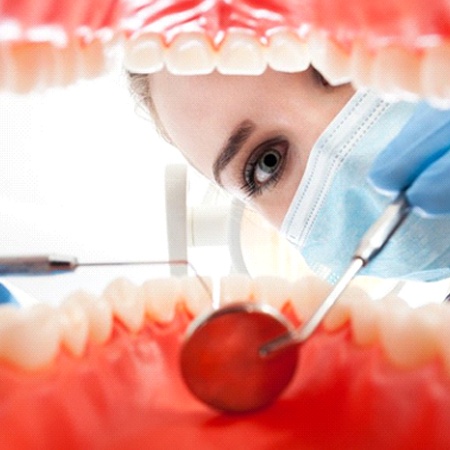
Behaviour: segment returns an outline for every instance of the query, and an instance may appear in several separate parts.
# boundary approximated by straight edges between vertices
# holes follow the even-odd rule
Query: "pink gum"
[[[149,319],[139,333],[131,334],[116,321],[111,339],[103,345],[90,344],[84,356],[80,358],[72,357],[63,351],[51,368],[28,374],[0,363],[0,420],[2,424],[0,435],[0,448],[30,449],[39,448],[126,448],[130,450],[144,448],[252,449],[273,448],[282,449],[313,448],[317,450],[334,448],[395,449],[429,448],[434,450],[450,448],[450,381],[438,360],[413,370],[401,370],[388,363],[377,344],[361,347],[352,343],[350,327],[346,326],[334,333],[318,332],[300,348],[300,363],[294,379],[287,390],[273,406],[253,414],[227,416],[211,411],[192,397],[182,383],[178,368],[178,349],[187,324],[187,317],[179,311],[174,321],[162,327]],[[242,438],[251,434],[251,443]]]
[[[437,39],[444,39],[450,37],[450,4],[444,0],[432,0],[428,2],[425,9],[422,0],[394,0],[387,2],[375,2],[371,0],[254,0],[226,2],[222,0],[161,1],[137,2],[131,0],[126,2],[127,8],[126,17],[134,21],[125,21],[125,29],[128,33],[153,32],[163,35],[167,43],[179,32],[201,31],[207,34],[216,45],[228,31],[238,30],[248,32],[257,36],[263,40],[276,30],[286,28],[293,29],[303,36],[311,27],[323,30],[335,41],[347,46],[355,39],[362,39],[369,47],[394,43],[409,47],[426,45]]]
[[[80,36],[88,36],[102,30],[117,31],[119,23],[125,12],[125,4],[123,0],[41,0],[0,0],[0,40],[6,41],[10,40],[39,41],[47,39],[53,41],[49,36],[55,35],[55,41],[61,44],[61,33],[65,34],[66,41]],[[2,31],[1,25],[10,22],[15,23],[20,29],[19,35],[13,34],[9,37],[8,32]]]
[[[409,47],[426,45],[450,37],[450,4],[445,0],[427,0],[425,8],[422,0],[391,0],[387,2],[378,2],[371,0],[237,0],[79,0],[75,1],[45,0],[2,0],[0,4],[0,22],[11,21],[21,26],[24,40],[30,39],[27,31],[38,28],[55,26],[65,33],[68,39],[83,33],[107,30],[113,33],[124,32],[128,35],[144,32],[154,32],[163,36],[167,43],[180,32],[200,31],[208,35],[216,45],[228,31],[239,30],[253,34],[264,40],[274,31],[285,28],[293,29],[303,36],[311,27],[323,30],[336,41],[346,46],[356,39],[361,39],[369,46],[375,46],[396,43]],[[9,39],[4,35],[0,35],[0,40]]]

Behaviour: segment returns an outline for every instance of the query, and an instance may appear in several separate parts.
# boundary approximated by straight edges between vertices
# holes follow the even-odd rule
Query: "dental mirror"
[[[281,313],[271,306],[251,303],[234,303],[199,318],[191,324],[182,347],[180,359],[182,375],[187,386],[196,397],[208,405],[216,409],[233,413],[254,411],[266,407],[276,399],[290,381],[295,371],[298,357],[298,348],[294,346],[287,347],[262,358],[259,351],[262,344],[293,331],[293,327]]]
[[[187,386],[196,397],[208,405],[221,411],[237,413],[254,411],[270,405],[286,387],[294,375],[300,350],[299,345],[308,339],[315,331],[329,310],[334,305],[355,275],[379,253],[408,215],[411,208],[402,194],[389,205],[380,217],[365,234],[360,242],[346,271],[330,293],[307,321],[297,329],[293,329],[287,320],[275,309],[269,306],[250,303],[240,303],[227,306],[200,317],[191,324],[181,349],[180,361],[182,375]]]

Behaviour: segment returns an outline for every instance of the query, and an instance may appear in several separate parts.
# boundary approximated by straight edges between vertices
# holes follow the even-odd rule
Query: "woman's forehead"
[[[200,130],[203,126],[224,128],[228,125],[235,126],[237,122],[246,119],[255,119],[266,114],[260,107],[269,106],[274,109],[296,93],[291,89],[300,84],[298,79],[306,74],[288,74],[267,70],[264,74],[257,76],[237,76],[223,75],[217,72],[206,75],[188,76],[174,75],[165,70],[151,75],[150,84],[151,94],[159,116],[170,134],[170,128],[191,129],[191,123],[195,123]]]
[[[232,76],[222,75],[216,72],[207,75],[191,76],[178,76],[164,71],[151,76],[151,87],[152,95],[157,112],[165,128],[173,141],[181,150],[204,145],[210,148],[225,140],[228,133],[240,121],[254,118],[260,114],[259,105],[269,101],[271,97],[269,93],[262,88],[270,82],[269,78],[276,78],[272,75],[264,77]]]

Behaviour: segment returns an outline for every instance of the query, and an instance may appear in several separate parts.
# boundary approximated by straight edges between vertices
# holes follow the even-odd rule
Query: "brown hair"
[[[137,104],[145,113],[149,115],[154,124],[157,131],[168,143],[173,144],[173,143],[163,125],[156,110],[151,94],[150,83],[150,75],[148,74],[133,73],[127,71],[128,83],[132,95],[135,99]]]

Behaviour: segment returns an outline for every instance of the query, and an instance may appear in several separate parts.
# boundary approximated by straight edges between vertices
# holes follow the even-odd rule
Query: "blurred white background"
[[[81,261],[110,260],[167,259],[167,246],[164,189],[164,168],[167,164],[184,162],[178,152],[159,137],[150,121],[137,107],[129,92],[125,76],[119,68],[96,80],[83,81],[64,89],[56,88],[26,95],[0,94],[0,255],[19,255],[43,253],[54,253],[74,255]],[[70,290],[81,285],[73,276],[51,280],[48,288],[35,288],[43,281],[14,278],[15,283],[36,295],[47,296],[53,291],[56,297],[61,297],[61,284]]]
[[[26,95],[0,94],[0,256],[56,253],[76,256],[80,261],[167,260],[168,254],[164,184],[165,167],[169,164],[184,163],[182,156],[158,135],[151,122],[137,106],[129,91],[125,76],[119,67],[96,80],[82,81],[65,89],[57,88]],[[239,222],[232,239],[220,246],[190,248],[189,259],[202,275],[226,275],[230,269],[230,248],[242,252],[246,267],[252,275],[275,274],[295,279],[305,271],[304,267],[271,230],[253,218],[247,219],[239,238],[240,218],[230,218]],[[44,277],[7,277],[0,280],[13,285],[31,295],[32,299],[56,303],[69,293],[80,288],[100,293],[109,281],[119,276],[125,276],[138,283],[155,276],[168,275],[168,266],[152,267],[109,269],[79,269],[73,274]],[[191,204],[201,203],[208,184],[191,170],[189,174],[189,197]],[[449,288],[445,285],[436,298],[440,299]],[[417,298],[417,285],[412,293],[405,296]]]

